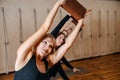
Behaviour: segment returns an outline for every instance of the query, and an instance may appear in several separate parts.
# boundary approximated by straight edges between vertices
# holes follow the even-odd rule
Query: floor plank
[[[96,57],[94,58],[82,59],[75,61],[69,62],[73,65],[78,68],[82,68],[86,70],[86,72],[83,72],[75,73],[72,75],[68,73],[69,74],[67,74],[70,79],[71,80],[120,80],[120,53],[114,53],[116,54],[105,55],[107,56]],[[13,80],[14,74],[15,73],[11,73],[7,75],[3,74],[0,74],[0,80]],[[63,67],[65,71],[69,70],[70,69],[66,68],[66,66],[62,64]],[[57,79],[58,80],[62,80],[59,76]]]

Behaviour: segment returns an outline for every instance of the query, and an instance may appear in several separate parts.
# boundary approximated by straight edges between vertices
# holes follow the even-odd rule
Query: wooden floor
[[[70,79],[71,80],[120,80],[120,53],[117,53],[113,54],[105,56],[93,58],[78,60],[80,61],[74,61],[70,63],[76,67],[78,67],[86,69],[88,72],[84,73],[81,73],[72,75],[68,75]],[[11,73],[7,75],[0,75],[0,80],[13,80],[14,74],[15,73]],[[64,69],[67,70],[67,69],[63,64]],[[63,80],[59,78],[59,79],[56,80]]]

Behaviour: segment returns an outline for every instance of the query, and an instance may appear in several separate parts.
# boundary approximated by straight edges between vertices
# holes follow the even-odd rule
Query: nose
[[[50,47],[46,45],[45,48],[45,52],[48,53],[49,48]]]
[[[62,43],[65,41],[62,39],[61,42]]]

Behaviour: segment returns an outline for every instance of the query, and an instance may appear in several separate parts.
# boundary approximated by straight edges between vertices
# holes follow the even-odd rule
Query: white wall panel
[[[5,13],[6,18],[6,22],[7,26],[6,24],[7,29],[9,44],[7,46],[8,51],[6,52],[8,52],[7,57],[8,55],[8,70],[10,71],[14,71],[15,59],[16,61],[16,55],[17,49],[20,44],[20,38],[19,23],[19,13],[18,15],[19,12],[17,8],[9,7],[11,8],[5,8],[5,11],[6,15]]]
[[[92,56],[99,56],[100,50],[100,35],[99,37],[100,33],[100,23],[99,18],[100,20],[99,15],[99,10],[93,10],[91,14],[91,37],[92,35],[91,44],[91,52]]]
[[[0,73],[2,73],[6,71],[6,62],[5,49],[5,43],[4,45],[5,42],[4,35],[3,22],[3,17],[2,8],[0,8]]]
[[[111,10],[107,11],[108,19],[107,18],[108,24],[107,22],[108,27],[107,25],[108,29],[107,37],[108,39],[108,53],[112,53],[115,52],[115,39],[114,36],[115,38],[114,32],[115,34],[115,27],[112,27],[116,25],[115,24],[114,19],[115,21],[114,17],[115,19],[114,11],[109,11]]]
[[[120,52],[120,10],[117,10],[116,12],[116,16],[115,29],[115,44],[116,52]]]
[[[90,22],[91,18],[90,20],[90,15],[88,15],[85,19],[85,23],[84,21],[85,26],[83,28],[83,35],[82,39],[83,47],[83,52],[84,58],[91,57],[91,24],[90,26],[91,23]]]

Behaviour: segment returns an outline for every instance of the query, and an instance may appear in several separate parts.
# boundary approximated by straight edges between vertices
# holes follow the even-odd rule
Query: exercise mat
[[[79,74],[87,73],[89,71],[87,69],[83,68],[77,68],[81,71],[77,72],[73,72],[71,69],[64,70],[66,75],[69,77],[69,76]],[[60,74],[58,73],[57,72],[56,79],[61,78]]]

